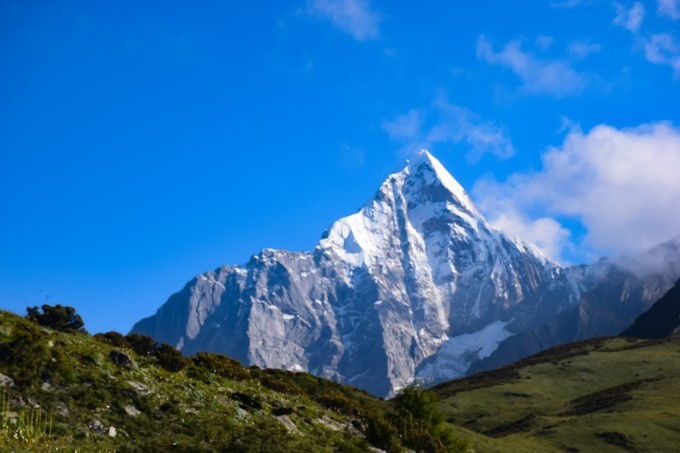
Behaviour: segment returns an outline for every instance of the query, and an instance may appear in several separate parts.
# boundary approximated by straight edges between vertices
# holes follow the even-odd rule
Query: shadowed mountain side
[[[673,288],[669,291],[660,299],[647,311],[637,318],[633,325],[621,333],[621,336],[652,339],[657,338],[663,338],[677,332],[680,326],[680,280],[678,280]]]

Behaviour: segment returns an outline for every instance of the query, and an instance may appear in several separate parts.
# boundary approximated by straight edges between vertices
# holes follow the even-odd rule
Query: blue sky
[[[428,147],[464,186],[495,226],[538,243],[549,255],[567,264],[592,260],[604,254],[631,254],[680,233],[680,0],[645,1],[549,0],[462,2],[434,1],[418,6],[406,1],[350,0],[310,0],[263,2],[1,1],[0,6],[0,306],[22,314],[26,306],[61,303],[77,307],[91,331],[128,330],[136,320],[151,314],[192,276],[223,264],[241,264],[264,247],[309,251],[334,219],[353,213],[371,199],[382,180],[422,147]]]

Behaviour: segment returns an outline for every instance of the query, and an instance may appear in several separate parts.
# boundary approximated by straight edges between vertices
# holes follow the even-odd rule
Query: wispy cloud
[[[675,21],[680,19],[680,0],[658,0],[657,13],[661,16],[665,16]]]
[[[350,35],[357,41],[364,41],[378,38],[380,36],[379,27],[381,19],[381,15],[372,8],[369,0],[309,0],[307,6],[307,13],[312,16],[320,18],[329,21],[338,29]]]
[[[551,36],[541,35],[537,37],[535,42],[537,47],[541,49],[541,50],[545,50],[549,48],[553,43],[555,39]]]
[[[551,260],[564,261],[565,250],[574,249],[570,231],[554,219],[546,216],[535,218],[531,218],[520,210],[514,200],[503,197],[508,194],[503,190],[502,185],[490,180],[480,180],[474,190],[477,196],[480,209],[488,214],[488,220],[492,227],[503,232],[510,237],[520,237],[539,247]]]
[[[650,63],[669,66],[673,69],[675,78],[680,77],[680,45],[671,33],[660,33],[649,35],[640,31],[644,16],[644,7],[641,3],[637,2],[629,9],[618,3],[614,3],[617,13],[613,23],[627,29],[634,37],[634,50],[643,49],[645,58]],[[680,18],[679,4],[680,0],[658,0],[657,14],[667,16],[674,20]]]
[[[633,33],[637,32],[642,24],[644,18],[645,12],[643,4],[639,2],[636,2],[629,8],[619,3],[613,3],[616,10],[616,15],[613,21],[613,24],[623,27]]]
[[[574,127],[560,147],[551,148],[542,156],[543,166],[541,171],[533,173],[517,173],[502,183],[487,180],[479,182],[473,191],[480,201],[480,206],[490,209],[489,218],[497,220],[497,224],[512,229],[523,223],[532,225],[538,222],[536,236],[544,235],[544,240],[553,247],[569,245],[563,231],[547,219],[564,216],[581,222],[587,230],[583,244],[598,253],[630,254],[643,251],[680,233],[680,210],[677,205],[680,198],[680,180],[677,176],[677,170],[680,166],[680,130],[667,123],[645,124],[632,129],[618,129],[605,125],[599,125],[586,134]],[[530,214],[542,212],[538,219]],[[504,196],[499,202],[497,193]]]
[[[676,77],[680,77],[680,46],[670,34],[658,34],[652,36],[644,42],[645,57],[648,61],[655,64],[668,65],[672,67]]]
[[[602,48],[600,44],[582,41],[575,41],[570,43],[567,47],[567,51],[568,55],[576,59],[582,59],[591,54],[599,52]]]
[[[421,128],[422,126],[422,120],[420,111],[416,109],[412,109],[408,113],[400,115],[390,121],[385,121],[382,126],[384,131],[388,134],[390,138],[400,140],[408,140],[419,139],[422,134]]]
[[[584,0],[562,0],[560,1],[550,1],[550,6],[554,8],[558,8],[569,9],[580,5],[584,3]]]
[[[415,109],[383,123],[383,128],[390,138],[404,144],[402,152],[407,155],[412,154],[423,148],[431,149],[435,145],[465,144],[468,148],[467,157],[471,162],[475,162],[487,153],[502,159],[510,157],[515,151],[507,131],[493,122],[484,120],[466,108],[452,104],[443,97],[437,97],[427,112]]]
[[[587,86],[589,76],[574,69],[567,60],[559,59],[541,59],[530,53],[522,50],[522,39],[510,41],[500,52],[494,52],[491,42],[483,36],[479,36],[477,44],[477,58],[490,64],[509,68],[522,82],[524,91],[530,94],[541,94],[550,95],[558,98],[581,93]]]

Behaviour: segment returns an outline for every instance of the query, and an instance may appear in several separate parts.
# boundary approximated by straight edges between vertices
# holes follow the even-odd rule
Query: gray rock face
[[[136,365],[134,361],[131,356],[127,353],[119,350],[113,350],[109,355],[110,360],[115,364],[122,367],[129,369],[135,369]]]
[[[459,184],[430,153],[424,152],[403,170],[388,177],[372,202],[355,214],[335,222],[312,252],[262,251],[243,266],[226,266],[201,274],[174,295],[154,315],[139,322],[132,329],[177,347],[186,354],[203,351],[224,353],[248,365],[304,371],[362,388],[376,395],[389,396],[415,380],[430,384],[464,375],[473,364],[492,355],[500,343],[542,327],[580,306],[586,277],[548,260],[537,248],[520,239],[512,239],[492,230]]]
[[[12,378],[1,373],[0,374],[0,387],[14,387],[15,384]]]
[[[496,368],[516,361],[556,345],[601,336],[615,336],[633,324],[637,317],[646,311],[672,287],[680,274],[680,236],[656,247],[649,251],[634,258],[604,259],[590,266],[579,266],[568,269],[572,279],[578,284],[581,296],[577,305],[560,314],[543,325],[504,340],[490,356],[473,364],[466,374]]]

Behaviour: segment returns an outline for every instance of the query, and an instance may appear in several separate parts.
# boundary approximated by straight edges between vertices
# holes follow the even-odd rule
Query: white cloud
[[[391,121],[387,121],[383,123],[383,128],[392,139],[411,139],[420,137],[421,133],[421,126],[422,122],[421,113],[416,109],[412,109],[407,113],[399,116]]]
[[[492,227],[503,232],[510,237],[521,237],[538,246],[548,258],[558,261],[563,260],[563,251],[573,248],[570,231],[565,228],[552,218],[548,217],[541,217],[533,219],[520,212],[513,200],[501,197],[505,192],[502,185],[488,180],[482,180],[475,186],[475,193],[480,196],[478,205],[482,211],[489,214],[488,220]]]
[[[641,2],[635,2],[630,9],[619,3],[613,3],[617,14],[613,21],[613,23],[626,29],[635,34],[639,29],[643,21],[645,12],[644,7]]]
[[[661,16],[665,16],[669,17],[673,21],[680,19],[680,0],[658,0],[657,13]]]
[[[381,19],[381,15],[372,9],[369,0],[309,0],[307,6],[307,11],[310,15],[322,18],[329,21],[337,28],[351,35],[356,41],[362,41],[379,38],[379,26]]]
[[[599,52],[601,49],[601,45],[597,43],[593,43],[582,41],[574,41],[569,44],[567,48],[567,53],[572,57],[580,60],[584,58],[590,54]]]
[[[655,64],[667,65],[673,68],[676,77],[680,76],[680,46],[670,34],[656,34],[647,39],[644,44],[645,56],[648,61]]]
[[[550,2],[550,6],[554,8],[560,8],[569,9],[580,5],[584,3],[584,1],[582,0],[563,0],[561,1],[552,1]]]
[[[484,36],[480,36],[477,43],[477,57],[490,64],[509,68],[514,74],[522,80],[524,91],[533,94],[545,94],[560,97],[578,94],[587,87],[588,75],[574,70],[567,61],[558,59],[553,60],[545,59],[540,59],[529,53],[522,50],[522,41],[518,39],[507,43],[501,52],[494,52],[491,44]]]
[[[560,147],[551,148],[542,157],[543,169],[536,173],[517,173],[503,183],[481,181],[473,191],[482,201],[495,193],[504,193],[505,204],[492,201],[479,204],[491,208],[490,219],[507,219],[510,229],[521,222],[515,219],[518,212],[528,219],[562,216],[579,221],[587,230],[581,245],[596,253],[631,254],[639,253],[680,234],[680,130],[667,123],[645,124],[632,129],[618,129],[605,125],[599,125],[586,134],[575,128],[569,133]],[[550,223],[542,222],[548,244],[555,244],[564,239],[552,224],[553,237],[558,238],[550,242]]]
[[[680,77],[680,45],[670,33],[662,33],[654,34],[648,37],[638,32],[644,17],[644,6],[636,1],[630,9],[618,3],[614,3],[617,13],[613,23],[623,27],[630,31],[635,37],[635,41],[634,49],[644,49],[645,57],[648,62],[655,64],[670,66],[674,71],[674,77]],[[658,14],[669,16],[672,20],[680,19],[680,0],[658,0]]]
[[[485,121],[467,109],[450,103],[442,97],[438,97],[427,115],[423,112],[415,109],[383,123],[383,128],[391,138],[404,143],[402,152],[408,155],[416,152],[423,148],[430,149],[437,144],[466,144],[468,148],[467,158],[473,162],[479,160],[484,154],[489,153],[501,159],[509,158],[515,151],[510,138],[505,129],[490,121]],[[426,124],[426,117],[430,117],[433,121]]]

